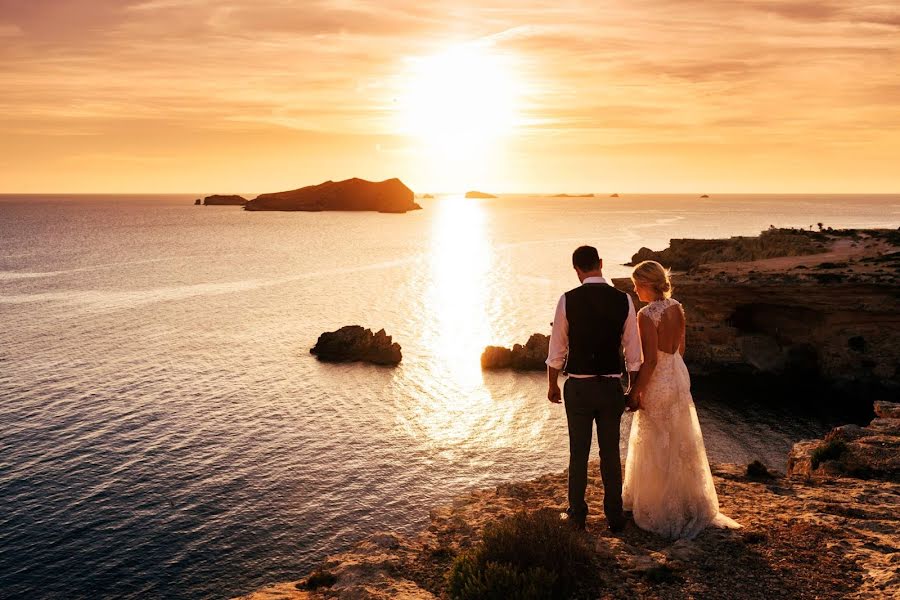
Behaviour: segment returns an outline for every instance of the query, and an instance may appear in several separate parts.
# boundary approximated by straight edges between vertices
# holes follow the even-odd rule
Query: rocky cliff
[[[393,213],[401,213],[422,208],[414,200],[414,193],[398,179],[394,178],[380,182],[372,182],[356,178],[336,182],[330,181],[289,191],[262,194],[247,203],[245,209],[251,211],[273,210],[278,211],[373,211]]]
[[[673,275],[674,295],[684,304],[688,324],[686,361],[694,374],[788,375],[792,380],[811,383],[822,381],[859,394],[882,394],[896,400],[900,383],[900,258],[896,231],[879,231],[823,234],[814,254],[796,253],[749,261],[702,262],[739,252],[733,247],[725,251],[716,245],[720,240],[699,240],[696,247],[673,239],[676,257],[663,252],[657,257],[667,266],[679,266],[681,251],[688,247],[706,259],[692,261],[691,271]],[[613,282],[620,290],[634,292],[629,279],[618,279]],[[792,240],[781,249],[796,250],[803,244]],[[741,251],[758,251],[757,245],[740,243]],[[775,252],[770,244],[760,252]]]
[[[609,533],[600,515],[589,516],[586,539],[594,553],[599,574],[591,598],[759,598],[886,598],[900,595],[900,569],[896,566],[900,550],[900,485],[896,478],[858,479],[834,469],[828,477],[810,478],[794,471],[788,478],[756,464],[749,466],[713,465],[713,473],[722,511],[742,524],[742,530],[707,529],[694,540],[669,541],[644,532],[630,523],[622,533]],[[565,472],[461,495],[449,505],[431,511],[430,527],[412,539],[386,533],[372,536],[346,552],[327,558],[313,574],[244,596],[248,600],[381,599],[429,600],[448,597],[446,574],[457,556],[478,544],[486,526],[524,512],[555,511],[565,508],[566,480]],[[602,485],[598,478],[590,479],[588,503],[596,508],[602,504]],[[900,438],[894,433],[887,435],[874,422],[870,428],[881,432],[882,442],[896,456],[900,449]],[[880,410],[900,412],[900,406],[883,404]]]

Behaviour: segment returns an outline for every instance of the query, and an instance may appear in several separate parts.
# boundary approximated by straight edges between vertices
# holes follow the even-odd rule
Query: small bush
[[[748,477],[758,479],[771,479],[773,476],[762,462],[756,460],[748,464],[746,472]]]
[[[676,582],[680,580],[677,574],[668,565],[661,564],[648,569],[643,573],[644,577],[653,583],[663,584]]]
[[[307,579],[296,586],[299,589],[312,591],[321,588],[325,588],[333,586],[337,582],[337,577],[328,571],[318,570],[311,574]]]
[[[847,445],[842,441],[836,440],[832,440],[817,447],[811,454],[811,464],[813,469],[818,468],[821,463],[831,460],[839,460],[847,451]]]
[[[510,518],[487,526],[478,545],[457,557],[448,574],[448,590],[450,598],[457,600],[526,600],[571,598],[582,587],[588,587],[597,583],[599,570],[596,565],[596,559],[585,535],[559,522],[558,515],[551,511],[540,511],[532,514],[520,513]]]

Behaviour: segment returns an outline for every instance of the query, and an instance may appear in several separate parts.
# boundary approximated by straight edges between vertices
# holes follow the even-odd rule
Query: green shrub
[[[832,440],[817,447],[811,454],[811,464],[813,469],[818,468],[821,463],[831,460],[839,460],[847,451],[847,446],[843,441],[837,440]]]
[[[766,466],[761,462],[757,460],[755,460],[748,464],[746,472],[748,477],[759,479],[770,479],[774,477],[768,470]]]
[[[532,514],[520,513],[510,518],[487,526],[478,545],[457,557],[448,574],[448,593],[453,600],[526,600],[571,598],[581,587],[589,587],[597,582],[598,572],[594,555],[585,535],[559,522],[558,515],[551,511],[539,511]]]

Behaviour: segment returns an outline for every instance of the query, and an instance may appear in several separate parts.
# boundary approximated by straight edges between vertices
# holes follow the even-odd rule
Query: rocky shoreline
[[[707,529],[694,540],[672,542],[642,531],[630,524],[623,533],[611,534],[597,514],[589,516],[587,538],[601,568],[599,582],[591,597],[606,598],[882,598],[900,595],[900,482],[895,471],[865,480],[829,466],[812,476],[794,458],[788,474],[770,473],[762,466],[712,465],[722,512],[740,522],[742,530]],[[242,597],[246,600],[388,599],[429,600],[447,597],[446,573],[457,556],[478,544],[486,526],[522,513],[565,508],[566,473],[562,472],[461,495],[450,504],[430,511],[430,526],[412,539],[389,533],[375,534],[346,552],[327,558],[316,572],[298,580],[277,584]],[[895,458],[900,448],[900,418],[879,416],[867,430],[866,436],[877,436]],[[602,505],[601,483],[596,476],[598,465],[592,465],[588,501],[593,508]],[[878,403],[880,415],[900,415],[898,404]],[[828,443],[824,440],[800,442],[792,455]]]

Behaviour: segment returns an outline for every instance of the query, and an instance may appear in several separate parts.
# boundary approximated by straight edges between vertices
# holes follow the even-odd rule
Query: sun
[[[495,52],[491,46],[478,44],[466,44],[452,47],[438,54],[410,59],[403,83],[403,92],[398,104],[399,127],[402,133],[417,140],[424,149],[443,158],[458,158],[480,153],[499,142],[513,131],[519,118],[519,105],[522,94],[522,86],[516,75],[515,65],[511,56]]]

